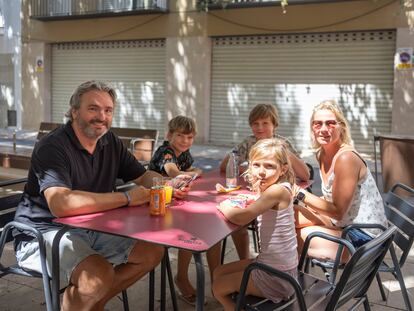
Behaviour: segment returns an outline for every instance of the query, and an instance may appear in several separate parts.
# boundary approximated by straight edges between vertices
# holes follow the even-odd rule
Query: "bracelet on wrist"
[[[125,195],[125,196],[127,200],[127,204],[123,205],[125,206],[129,206],[131,202],[131,198],[129,193],[130,192],[126,191],[122,193]]]

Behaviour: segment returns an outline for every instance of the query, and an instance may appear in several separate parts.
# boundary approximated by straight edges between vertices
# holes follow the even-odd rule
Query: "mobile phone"
[[[184,181],[182,182],[184,183],[180,184],[178,188],[181,190],[188,186],[188,185],[198,177],[198,174],[196,174],[191,177],[191,178]]]

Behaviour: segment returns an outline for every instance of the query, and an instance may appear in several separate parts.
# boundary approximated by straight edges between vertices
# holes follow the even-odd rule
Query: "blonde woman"
[[[353,223],[374,223],[386,226],[386,217],[384,211],[382,199],[371,173],[364,159],[357,152],[352,145],[349,127],[343,113],[335,101],[327,99],[314,108],[310,123],[313,146],[316,150],[316,157],[320,167],[323,197],[321,198],[295,186],[296,197],[302,204],[296,208],[296,222],[299,251],[307,235],[314,231],[323,231],[337,236],[341,235],[342,228]],[[331,242],[315,239],[310,248],[310,255],[320,258],[334,258],[336,249]],[[358,247],[370,240],[375,232],[367,230],[352,229],[349,237],[354,245]]]

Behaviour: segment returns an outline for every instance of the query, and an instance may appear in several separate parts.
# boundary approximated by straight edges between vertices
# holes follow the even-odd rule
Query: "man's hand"
[[[129,195],[130,195],[131,199],[130,205],[133,206],[140,205],[149,202],[150,198],[150,189],[148,189],[142,186],[137,186],[128,191]]]

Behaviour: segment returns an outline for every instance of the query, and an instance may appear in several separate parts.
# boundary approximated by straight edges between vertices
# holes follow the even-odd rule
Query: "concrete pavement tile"
[[[24,286],[25,285],[20,284],[7,280],[4,278],[2,278],[0,282],[0,298],[11,293],[13,294],[15,291]],[[3,298],[2,299],[3,301]]]
[[[409,254],[406,260],[406,261],[410,263],[414,263],[414,245],[410,250]]]
[[[388,301],[387,305],[392,307],[406,309],[398,281],[396,279],[392,279],[388,281],[388,284],[384,282],[384,286],[389,293],[388,296]],[[412,264],[406,264],[403,268],[403,274],[405,283],[411,303],[412,305],[414,302],[414,279],[413,275],[414,269],[413,271],[414,265]]]
[[[371,309],[371,310],[376,311],[392,311],[405,310],[405,308],[401,309],[402,308],[397,308],[374,303],[370,303]]]
[[[389,285],[390,280],[384,280],[383,276],[388,275],[383,273],[381,275],[382,280],[382,284],[383,284],[386,297],[387,300],[383,302],[380,292],[376,279],[374,279],[368,291],[368,295],[370,303],[374,303],[380,305],[385,305],[385,307],[388,303],[389,295],[389,291],[386,289],[390,286]]]
[[[2,304],[1,310],[6,311],[44,311],[46,307],[44,300],[44,294],[42,290],[34,289],[30,287],[22,286],[14,290],[7,289],[10,291],[5,295],[1,296]],[[7,302],[6,299],[6,295],[7,297]]]
[[[22,285],[36,289],[40,290],[44,290],[43,289],[42,279],[38,278],[22,276],[18,275],[11,274],[1,278],[3,279],[12,282],[16,284]]]

